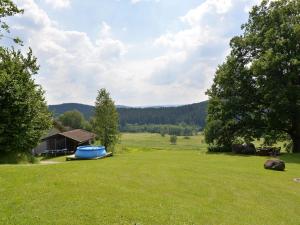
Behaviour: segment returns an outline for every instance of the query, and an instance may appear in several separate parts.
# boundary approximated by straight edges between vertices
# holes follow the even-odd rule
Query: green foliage
[[[291,153],[293,149],[293,143],[294,142],[290,141],[286,143],[284,143],[283,147],[285,148],[286,152]]]
[[[70,127],[74,129],[82,129],[85,127],[86,123],[86,122],[83,116],[79,111],[75,110],[71,111],[68,111],[61,115],[58,120],[62,123],[63,126]]]
[[[300,59],[300,2],[296,0],[265,1],[258,6],[255,6],[250,13],[249,21],[242,26],[245,34],[232,38],[231,43],[232,51],[224,63],[217,70],[213,85],[207,93],[210,99],[209,103],[206,133],[208,143],[226,146],[230,145],[238,137],[247,140],[252,140],[256,138],[267,137],[266,140],[279,140],[287,133],[293,141],[294,152],[300,152],[300,79],[299,75]]]
[[[53,128],[55,128],[61,132],[63,132],[67,131],[66,127],[63,126],[60,121],[59,121],[55,119],[53,119]]]
[[[83,124],[83,128],[84,130],[92,132],[93,131],[93,127],[90,121],[86,121],[86,119]]]
[[[171,135],[170,138],[170,143],[175,145],[177,142],[177,136],[175,135]]]
[[[233,136],[230,132],[230,131],[227,127],[223,122],[223,121],[217,119],[215,120],[211,119],[211,117],[208,117],[209,120],[208,121],[204,131],[205,137],[205,141],[209,144],[211,144],[217,146],[225,146],[225,148],[230,148],[230,147],[233,142]]]
[[[113,151],[115,145],[118,139],[119,132],[118,129],[118,114],[114,103],[109,94],[105,89],[102,89],[98,91],[98,95],[96,99],[95,108],[95,117],[92,123],[95,131],[102,145],[107,149],[111,151]]]
[[[50,114],[47,107],[44,97],[44,92],[41,87],[34,82],[33,75],[37,73],[39,68],[36,63],[36,59],[32,54],[31,50],[24,57],[20,51],[18,51],[0,48],[0,147],[0,154],[4,155],[8,154],[31,153],[31,151],[38,143],[44,131],[50,128],[52,123]]]
[[[4,34],[6,33],[6,34],[10,33],[9,26],[4,20],[5,16],[6,17],[12,16],[16,14],[23,13],[23,10],[17,8],[17,6],[10,0],[1,0],[0,3],[0,40],[3,36],[4,37],[11,39],[14,42],[18,44],[22,44],[22,41],[17,37],[10,37]]]
[[[49,129],[52,125],[50,112],[49,114],[44,97],[44,92],[40,86],[36,85],[32,76],[37,74],[39,67],[36,62],[37,60],[32,54],[31,48],[26,55],[23,55],[20,50],[10,49],[0,47],[0,146],[0,157],[2,162],[16,162],[25,160],[34,162],[34,160],[31,156],[31,151],[38,143],[40,138],[45,130]],[[17,37],[9,37],[4,33],[10,33],[9,26],[3,19],[24,11],[19,9],[11,0],[4,0],[0,2],[0,39],[4,37],[12,39],[15,43],[20,44],[23,42]]]

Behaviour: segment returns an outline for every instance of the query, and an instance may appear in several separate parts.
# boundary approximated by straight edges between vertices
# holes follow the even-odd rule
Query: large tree
[[[22,54],[20,50],[16,50],[13,48],[6,48],[1,46],[0,49],[0,147],[0,156],[11,155],[18,155],[21,153],[29,154],[33,148],[37,145],[43,132],[51,126],[51,116],[48,110],[44,97],[44,92],[42,88],[34,82],[33,75],[38,73],[39,66],[37,64],[37,60],[32,54],[31,48],[27,54]],[[10,0],[4,0],[0,2],[0,38],[7,37],[4,33],[9,33],[9,28],[7,24],[2,21],[5,16],[11,16],[22,11],[17,8]],[[17,38],[12,38],[15,42],[19,42]]]
[[[111,98],[109,93],[104,89],[102,89],[98,91],[98,95],[96,99],[95,106],[95,116],[93,120],[93,123],[94,129],[99,138],[102,145],[107,149],[113,152],[114,146],[118,138],[119,132],[118,130],[119,116],[115,106],[114,102]]]
[[[38,67],[36,64],[36,58],[33,56],[31,51],[25,56],[19,51],[12,50],[8,49],[0,48],[0,147],[0,153],[17,153],[21,152],[26,153],[30,153],[33,148],[37,145],[43,132],[51,126],[51,115],[48,111],[47,105],[44,98],[44,92],[40,86],[35,83],[32,76],[38,72]]]
[[[300,0],[280,0],[276,1],[264,0],[260,5],[253,7],[247,23],[242,26],[243,35],[235,37],[231,40],[231,52],[224,63],[217,70],[213,85],[207,92],[210,97],[206,131],[207,141],[211,143],[228,146],[238,138],[242,137],[249,140],[261,137],[271,137],[275,140],[286,135],[293,141],[293,152],[300,152]]]

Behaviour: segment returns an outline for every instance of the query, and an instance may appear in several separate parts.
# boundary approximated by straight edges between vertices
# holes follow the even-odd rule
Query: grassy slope
[[[123,141],[117,148],[129,151],[114,157],[96,161],[77,161],[51,165],[15,166],[0,166],[0,224],[140,224],[225,224],[236,225],[258,224],[287,225],[299,224],[300,218],[300,185],[291,180],[295,177],[300,177],[300,155],[291,156],[287,155],[282,157],[287,161],[287,172],[278,172],[263,170],[262,165],[266,158],[262,157],[253,157],[233,156],[221,154],[207,154],[203,151],[205,147],[197,137],[190,140],[179,139],[176,146],[169,145],[167,137],[163,138],[158,135],[127,134],[122,137]],[[163,149],[159,151],[151,150],[152,146],[156,149]]]

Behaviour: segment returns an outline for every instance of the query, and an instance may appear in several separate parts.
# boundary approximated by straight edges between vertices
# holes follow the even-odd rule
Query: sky
[[[14,0],[17,5],[25,10],[24,14],[8,19],[11,29],[11,33],[20,37],[24,42],[22,49],[25,53],[31,46],[40,66],[40,72],[34,77],[37,83],[43,86],[48,104],[56,104],[73,102],[93,105],[99,89],[106,88],[110,93],[116,104],[130,106],[177,105],[188,104],[202,101],[208,98],[205,94],[206,90],[211,86],[217,66],[222,63],[230,51],[229,42],[233,36],[241,34],[241,25],[247,21],[249,11],[253,5],[257,4],[259,0],[84,0]]]

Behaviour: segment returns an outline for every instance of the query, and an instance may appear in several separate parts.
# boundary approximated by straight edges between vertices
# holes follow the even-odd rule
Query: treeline
[[[144,124],[148,125],[153,124],[170,124],[174,125],[179,124],[183,124],[198,126],[203,128],[205,124],[206,113],[207,107],[207,102],[203,102],[194,104],[175,107],[148,108],[119,108],[118,110],[120,118],[120,126],[123,127],[127,124]]]
[[[175,125],[180,124],[186,124],[191,125],[198,126],[203,128],[205,125],[205,121],[207,113],[207,101],[203,102],[187,105],[175,107],[162,107],[136,108],[116,107],[119,114],[119,118],[120,126],[123,127],[127,124],[137,124],[141,125],[148,124],[158,124],[156,125],[165,124],[171,124]],[[94,115],[94,107],[92,106],[74,103],[66,103],[59,105],[50,105],[49,110],[53,112],[54,116],[57,117],[66,112],[76,110],[82,113],[85,119],[88,120]]]
[[[163,135],[169,134],[167,135],[186,136],[192,136],[197,134],[201,129],[201,127],[193,125],[189,125],[181,123],[177,125],[167,124],[146,124],[142,125],[138,124],[126,124],[123,126],[119,126],[119,130],[122,132],[139,133],[146,133],[144,132],[153,133],[159,133]],[[94,123],[95,125],[95,121],[92,117],[90,120],[86,120],[81,112],[76,110],[68,111],[59,116],[55,121],[56,125],[57,126],[61,125],[64,129],[68,130],[73,129],[84,129],[89,131],[93,131]]]
[[[48,107],[50,112],[51,111],[53,113],[54,117],[58,117],[66,112],[71,111],[75,111],[73,110],[79,111],[83,115],[86,120],[88,120],[93,116],[94,116],[95,111],[95,107],[90,105],[81,104],[77,103],[62,103],[64,104],[54,105],[49,105]]]
[[[137,133],[146,133],[144,132],[153,133],[159,133],[163,136],[167,134],[169,135],[184,136],[191,136],[195,135],[200,131],[200,127],[193,126],[184,124],[174,125],[169,125],[171,124],[165,125],[151,124],[145,125],[131,124],[127,124],[125,125],[120,127],[120,131],[122,132]]]

